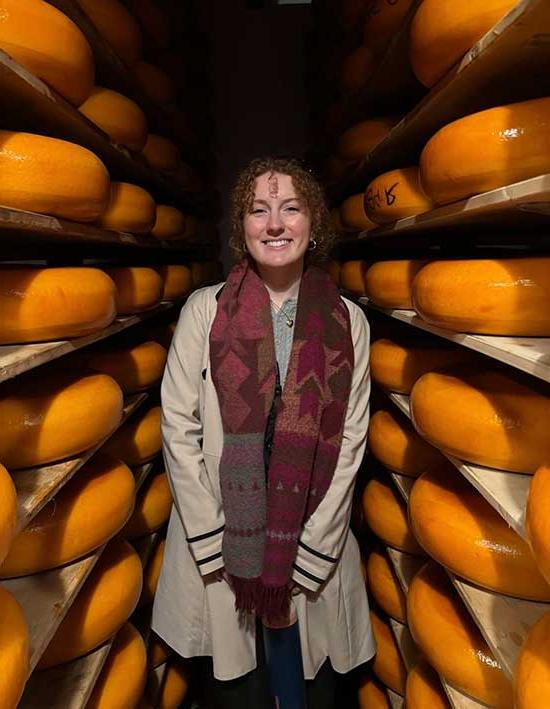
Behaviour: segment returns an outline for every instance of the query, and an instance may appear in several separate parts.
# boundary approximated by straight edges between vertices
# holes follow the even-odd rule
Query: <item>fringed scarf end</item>
[[[231,576],[231,583],[235,596],[235,607],[237,611],[253,613],[269,622],[277,622],[288,618],[290,611],[290,590],[287,585],[276,587],[265,587],[260,578],[247,579]]]

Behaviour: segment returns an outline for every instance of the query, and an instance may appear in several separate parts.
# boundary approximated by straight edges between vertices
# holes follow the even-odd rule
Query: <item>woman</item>
[[[163,567],[155,600],[152,627],[183,657],[210,656],[216,680],[240,680],[242,709],[245,695],[254,709],[271,706],[252,696],[258,690],[257,652],[263,653],[256,628],[289,625],[297,615],[305,679],[313,680],[320,669],[344,673],[373,657],[374,647],[357,543],[348,528],[354,482],[365,448],[370,384],[368,368],[369,328],[360,307],[342,298],[326,273],[310,263],[329,248],[329,217],[320,186],[295,160],[267,159],[253,161],[240,177],[233,195],[233,248],[241,258],[224,285],[203,288],[191,295],[182,311],[168,359],[162,390],[164,455],[175,503],[170,520]],[[311,707],[334,706],[326,691]]]

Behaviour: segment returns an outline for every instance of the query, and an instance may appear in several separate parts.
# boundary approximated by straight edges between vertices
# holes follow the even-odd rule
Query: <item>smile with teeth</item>
[[[263,243],[268,246],[271,247],[276,247],[274,248],[285,246],[290,243],[291,243],[291,239],[278,239],[276,240],[264,241]]]

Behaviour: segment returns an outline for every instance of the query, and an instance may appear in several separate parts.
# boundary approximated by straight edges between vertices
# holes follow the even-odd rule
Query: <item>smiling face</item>
[[[244,233],[247,250],[260,269],[282,268],[292,270],[303,268],[304,256],[309,244],[311,229],[311,220],[307,207],[298,196],[290,176],[278,173],[265,173],[256,179],[254,194],[254,199],[249,212],[244,216]]]

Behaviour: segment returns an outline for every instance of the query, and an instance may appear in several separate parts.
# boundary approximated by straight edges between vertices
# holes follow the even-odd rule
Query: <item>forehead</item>
[[[255,183],[254,194],[254,199],[269,199],[275,196],[281,199],[286,199],[298,196],[293,183],[291,176],[275,172],[276,173],[265,173],[257,178]]]

